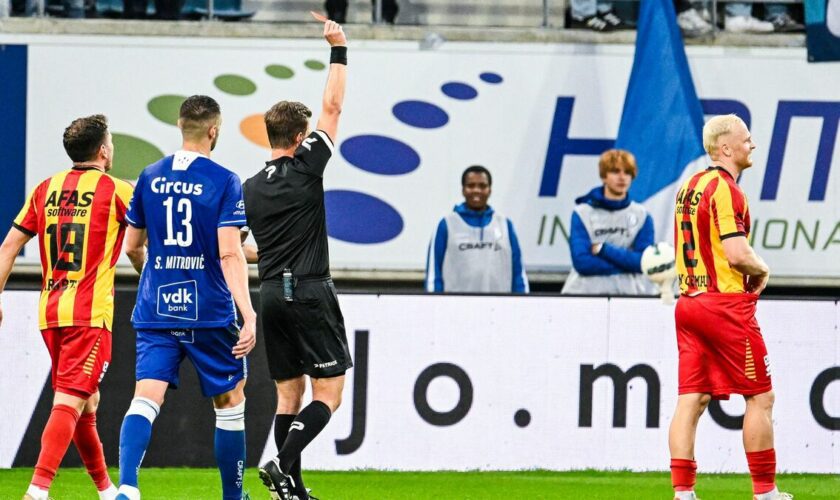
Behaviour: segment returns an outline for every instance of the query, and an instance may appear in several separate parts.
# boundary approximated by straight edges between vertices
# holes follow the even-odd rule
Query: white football
[[[642,272],[653,282],[659,284],[670,282],[676,277],[675,260],[675,252],[673,247],[669,244],[665,242],[660,242],[646,248],[642,254],[641,263]]]

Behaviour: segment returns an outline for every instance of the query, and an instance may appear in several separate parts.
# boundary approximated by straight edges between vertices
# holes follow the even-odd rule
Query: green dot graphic
[[[150,100],[147,105],[148,110],[154,117],[163,122],[172,125],[177,125],[180,107],[186,97],[178,95],[161,95]]]
[[[229,94],[243,96],[250,95],[256,92],[256,84],[247,78],[242,76],[230,74],[225,74],[217,77],[214,81],[215,86],[220,90]]]
[[[266,73],[271,76],[275,78],[282,79],[288,79],[294,77],[294,71],[287,66],[283,65],[270,65],[265,68]]]
[[[303,64],[308,68],[314,70],[321,70],[325,69],[326,65],[322,62],[317,60],[308,60]]]
[[[114,160],[110,174],[122,179],[133,181],[137,179],[141,171],[148,165],[164,157],[164,154],[154,145],[144,140],[134,136],[118,133],[113,133],[112,135],[114,146]]]

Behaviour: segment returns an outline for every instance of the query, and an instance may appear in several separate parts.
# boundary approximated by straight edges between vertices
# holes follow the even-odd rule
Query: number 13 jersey
[[[38,237],[42,270],[42,284],[39,309],[39,326],[41,330],[58,327],[83,326],[112,329],[115,266],[121,249],[125,228],[125,214],[132,192],[131,184],[110,176],[93,167],[75,167],[42,181],[33,191],[13,223],[14,227],[28,235]]]
[[[749,237],[750,227],[750,217],[748,205],[745,195],[732,176],[721,167],[711,167],[695,174],[683,184],[676,197],[675,220],[675,238],[676,264],[681,293],[687,295],[695,295],[702,292],[725,293],[745,293],[745,276],[730,266],[724,252],[722,240],[733,237]]]
[[[246,225],[241,183],[237,175],[200,154],[186,151],[178,152],[146,167],[139,177],[126,219],[134,227],[148,230],[147,261],[141,275],[132,323],[137,329],[214,328],[230,325],[236,318],[235,304],[222,274],[219,252],[218,229],[226,226],[241,227]]]

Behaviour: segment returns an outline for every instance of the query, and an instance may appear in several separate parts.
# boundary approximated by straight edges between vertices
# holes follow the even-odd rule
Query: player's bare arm
[[[322,110],[316,127],[326,133],[334,143],[337,137],[338,122],[344,99],[346,80],[346,49],[347,41],[342,26],[332,21],[327,20],[324,24],[324,30],[323,35],[332,48],[331,61],[322,103]]]
[[[753,293],[760,294],[766,286],[769,279],[769,268],[763,260],[755,252],[749,244],[746,237],[740,236],[724,239],[722,242],[725,255],[731,267],[748,276],[748,291]]]
[[[15,261],[21,250],[24,246],[32,237],[13,226],[0,247],[0,293],[3,290],[10,274]],[[2,308],[0,304],[0,324],[2,324],[3,315]]]
[[[240,229],[240,240],[242,244],[242,249],[248,264],[257,264],[258,262],[257,246],[248,244],[245,243],[250,233],[249,231],[244,229]]]
[[[222,227],[218,229],[219,250],[221,265],[225,280],[237,306],[242,314],[244,323],[240,333],[239,340],[232,351],[237,359],[244,357],[251,351],[256,344],[256,314],[251,303],[248,285],[248,269],[240,237],[240,229],[236,227]]]
[[[763,274],[757,275],[748,275],[747,288],[746,286],[747,291],[759,295],[763,292],[766,287],[769,280],[769,268],[761,257],[756,255],[758,259],[768,270],[768,272]]]
[[[258,250],[256,246],[248,244],[243,244],[242,249],[248,264],[258,264]]]
[[[125,240],[125,252],[135,270],[140,274],[141,273],[145,262],[147,234],[145,229],[140,229],[129,225],[126,231]]]

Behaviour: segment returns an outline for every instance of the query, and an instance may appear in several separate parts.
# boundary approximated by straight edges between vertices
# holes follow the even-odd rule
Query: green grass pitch
[[[578,499],[608,500],[630,499],[672,499],[669,477],[666,473],[605,472],[597,471],[558,472],[542,471],[504,472],[390,472],[365,470],[346,472],[306,472],[304,478],[314,494],[323,500],[482,499]],[[144,500],[220,499],[221,493],[218,472],[214,469],[150,469],[141,470],[141,487]],[[795,495],[795,500],[840,500],[840,475],[783,474],[778,476],[778,485]],[[699,474],[697,491],[702,500],[750,500],[751,484],[748,475],[724,474],[719,475]],[[49,495],[56,500],[96,499],[96,494],[91,481],[83,469],[60,469]],[[22,497],[32,473],[31,469],[0,470],[0,499],[18,499]],[[254,500],[264,500],[269,498],[254,469],[246,471],[245,488]],[[116,470],[111,470],[112,479],[118,478]]]

